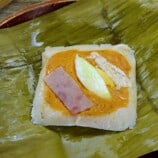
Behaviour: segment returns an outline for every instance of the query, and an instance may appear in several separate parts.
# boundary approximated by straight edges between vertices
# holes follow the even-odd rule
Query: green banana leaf
[[[140,0],[81,0],[56,11],[19,25],[11,28],[0,30],[0,157],[3,158],[41,158],[45,157],[50,158],[104,158],[108,157],[115,158],[134,158],[152,151],[158,150],[158,115],[157,111],[158,107],[158,65],[157,61],[158,53],[158,2],[150,0],[146,1]],[[105,131],[87,128],[75,127],[44,127],[32,124],[30,115],[34,91],[36,87],[41,66],[41,54],[46,46],[72,45],[79,44],[100,44],[103,43],[113,43],[111,44],[123,43],[127,44],[136,51],[137,71],[138,103],[137,113],[138,112],[137,124],[134,129],[121,132],[115,132]]]

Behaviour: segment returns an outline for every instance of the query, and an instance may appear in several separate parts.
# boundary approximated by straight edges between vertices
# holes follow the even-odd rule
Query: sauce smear
[[[92,51],[88,51],[68,50],[70,51],[65,51],[56,54],[51,58],[49,60],[46,67],[46,75],[47,75],[58,67],[62,66],[67,73],[75,80],[80,88],[83,92],[93,103],[93,107],[87,110],[80,113],[79,115],[83,115],[90,116],[90,115],[95,116],[104,115],[112,112],[122,107],[126,107],[128,103],[128,99],[129,95],[128,88],[123,87],[119,90],[114,87],[113,88],[109,87],[108,88],[111,94],[112,98],[111,100],[106,100],[99,97],[89,91],[81,84],[76,75],[74,61],[76,54],[86,59],[93,65],[95,65],[95,62],[91,59],[86,58],[89,56]],[[125,58],[125,57],[115,51],[111,50],[100,50],[102,51],[93,50],[97,52],[102,56],[105,57],[108,61],[115,65],[123,71],[124,71],[127,76],[128,76],[131,68],[128,62]],[[69,110],[65,107],[58,97],[51,91],[47,85],[45,85],[45,99],[52,107],[54,109],[61,112],[66,115],[72,115]]]

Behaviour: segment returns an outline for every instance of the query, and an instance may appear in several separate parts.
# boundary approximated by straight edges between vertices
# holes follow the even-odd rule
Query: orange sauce
[[[74,61],[76,54],[88,60],[91,64],[95,65],[94,61],[92,59],[88,59],[86,58],[90,55],[91,51],[86,51],[70,50],[68,51],[64,51],[60,53],[58,53],[51,58],[49,60],[46,66],[46,75],[57,68],[57,67],[62,66],[67,73],[74,79],[84,94],[93,102],[93,106],[89,109],[80,113],[80,115],[92,115],[94,116],[107,114],[112,112],[118,109],[119,108],[127,106],[128,100],[129,95],[128,88],[122,88],[118,90],[119,89],[108,87],[108,88],[112,96],[112,99],[108,100],[103,99],[97,96],[93,93],[89,91],[81,84],[76,75]],[[131,68],[124,56],[123,56],[117,52],[112,50],[103,50],[99,51],[95,50],[104,57],[110,62],[118,67],[122,70],[128,75],[130,71]],[[45,99],[52,108],[56,110],[61,112],[66,115],[71,115],[71,113],[64,105],[59,99],[49,88],[45,83]]]

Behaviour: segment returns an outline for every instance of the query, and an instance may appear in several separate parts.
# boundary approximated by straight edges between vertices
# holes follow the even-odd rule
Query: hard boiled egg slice
[[[107,85],[113,88],[114,86],[115,88],[115,85],[111,78],[102,70],[98,68],[95,69],[98,71],[98,72],[102,77]]]
[[[75,67],[77,76],[80,81],[84,86],[86,88],[90,91],[94,93],[98,96],[104,99],[110,99],[111,97],[110,93],[107,87],[105,82],[104,81],[104,80],[95,68],[94,66],[93,66],[87,61],[83,58],[78,56],[79,55],[76,55],[75,60]]]

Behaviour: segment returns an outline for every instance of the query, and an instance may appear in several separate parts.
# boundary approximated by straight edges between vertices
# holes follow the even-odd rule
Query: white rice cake
[[[101,45],[80,45],[65,47],[47,47],[42,55],[42,69],[39,78],[38,84],[36,89],[35,96],[33,101],[32,116],[32,121],[34,124],[38,124],[46,126],[48,125],[67,126],[79,126],[88,127],[107,130],[117,131],[121,131],[130,128],[130,129],[134,127],[136,123],[136,119],[137,115],[136,111],[137,103],[136,78],[136,71],[135,73],[136,65],[134,55],[134,51],[130,49],[127,45],[121,44],[117,45],[103,44]],[[80,51],[84,51],[105,50],[112,50],[116,51],[122,55],[123,55],[130,65],[131,69],[128,77],[129,79],[130,85],[128,88],[129,93],[128,104],[127,106],[119,108],[116,110],[108,114],[97,116],[99,115],[92,116],[76,114],[77,115],[66,115],[61,112],[57,110],[52,108],[45,100],[44,94],[44,90],[45,84],[44,79],[46,75],[46,67],[47,63],[52,56],[63,51],[73,50],[75,49]]]

